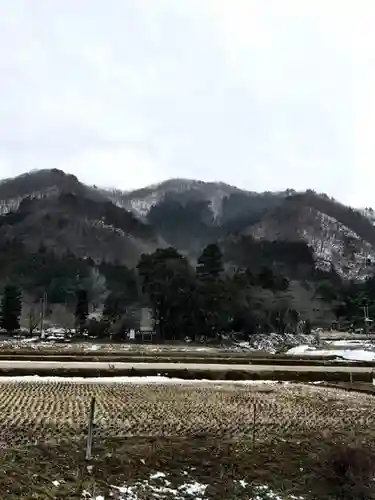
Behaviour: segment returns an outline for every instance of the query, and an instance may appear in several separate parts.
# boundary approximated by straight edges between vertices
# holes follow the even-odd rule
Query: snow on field
[[[147,353],[177,352],[196,353],[202,352],[209,353],[216,353],[223,350],[230,351],[262,351],[273,354],[280,350],[301,344],[307,344],[312,345],[316,344],[317,340],[315,335],[291,334],[276,334],[276,333],[252,335],[247,341],[236,342],[228,337],[225,341],[223,346],[213,345],[193,345],[189,342],[180,344],[170,345],[165,344],[161,345],[156,344],[104,343],[92,338],[79,342],[74,341],[69,335],[65,335],[59,331],[54,330],[52,331],[46,331],[46,336],[43,340],[37,334],[30,338],[15,337],[15,338],[4,337],[0,339],[0,348],[20,349],[25,348],[39,351],[51,349],[73,351],[134,351],[141,351]]]
[[[255,497],[248,499],[251,500],[266,500],[270,499],[277,500],[304,500],[305,497],[301,496],[290,495],[286,496],[279,494],[275,493],[269,486],[265,485],[261,485],[259,486],[255,486],[254,490],[256,495]]]
[[[248,341],[244,341],[237,343],[237,348],[241,349],[267,352],[274,355],[278,350],[282,350],[289,346],[296,346],[300,344],[305,344],[312,345],[316,344],[317,340],[315,335],[293,334],[283,334],[272,333],[268,334],[257,334],[250,337]]]
[[[341,340],[331,341],[325,342],[328,344],[333,346],[342,347],[359,347],[374,348],[375,350],[375,346],[374,342],[367,340],[369,341],[363,340],[352,339],[350,340]]]
[[[173,486],[171,481],[167,479],[167,475],[163,472],[151,473],[148,479],[137,482],[131,485],[125,485],[119,486],[111,485],[110,497],[119,500],[138,500],[146,498],[151,499],[169,498],[172,500],[204,500],[208,499],[206,492],[209,486],[200,482],[193,478],[186,482],[177,486]],[[304,500],[304,496],[286,495],[277,493],[267,485],[259,485],[253,486],[243,479],[235,481],[240,493],[254,495],[247,498],[250,500],[266,500],[270,499],[277,500]],[[82,498],[89,500],[105,500],[105,497],[101,495],[93,495],[86,490],[82,492]],[[186,471],[182,471],[182,476],[186,477],[189,473]]]
[[[197,500],[205,500],[206,496],[205,494],[208,486],[192,478],[177,486],[172,486],[172,482],[167,479],[167,474],[159,471],[150,474],[149,479],[138,481],[131,485],[120,485],[122,486],[110,485],[111,490],[110,497],[119,500],[139,500],[147,497],[151,499],[168,498],[175,500],[182,500],[186,499]],[[83,498],[93,500],[104,500],[103,496],[93,495],[89,492],[85,490],[81,493]],[[185,477],[189,475],[189,471],[182,471],[181,475]]]
[[[335,356],[346,360],[355,361],[375,361],[375,351],[373,351],[362,349],[318,349],[311,346],[305,345],[301,345],[295,347],[288,350],[286,354],[288,355],[301,356],[325,356],[330,357]]]
[[[189,353],[200,352],[216,352],[221,348],[214,346],[199,346],[179,344],[175,345],[141,344],[119,343],[93,343],[94,339],[81,342],[73,342],[70,337],[64,337],[53,335],[48,335],[43,340],[38,336],[23,338],[4,338],[0,340],[0,348],[11,349],[17,350],[22,349],[41,351],[51,349],[57,350],[92,351],[141,351],[147,353],[153,353],[172,352],[176,351]]]
[[[286,354],[293,355],[297,355],[304,354],[312,352],[314,352],[314,348],[311,347],[307,345],[299,345],[288,350]]]
[[[87,348],[92,351],[100,350],[100,346],[98,345],[92,345]]]
[[[132,384],[181,384],[185,385],[194,384],[231,385],[254,385],[275,384],[279,383],[278,381],[268,380],[240,380],[236,381],[226,380],[186,379],[172,378],[161,376],[130,377],[122,376],[88,378],[82,377],[62,377],[30,375],[31,376],[0,376],[0,383],[29,382],[42,382],[49,383],[53,382],[86,383],[90,383],[111,384],[115,383]],[[284,384],[288,384],[288,382],[283,382]]]

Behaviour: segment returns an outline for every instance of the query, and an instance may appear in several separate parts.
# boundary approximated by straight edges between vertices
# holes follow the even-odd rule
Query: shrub
[[[86,322],[86,328],[89,336],[99,338],[107,338],[109,335],[109,324],[106,320],[101,320],[97,321],[94,317]]]

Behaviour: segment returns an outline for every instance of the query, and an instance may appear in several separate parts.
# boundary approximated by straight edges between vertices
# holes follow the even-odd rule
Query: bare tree
[[[34,304],[30,307],[28,315],[28,327],[30,336],[31,336],[37,327],[40,322],[40,308],[38,304]]]
[[[32,335],[39,324],[40,320],[40,304],[34,300],[32,296],[25,295],[23,298],[23,305],[21,319],[20,321],[22,326],[27,329],[30,335]]]
[[[94,310],[98,308],[99,305],[103,304],[108,294],[105,276],[101,274],[97,268],[92,268],[88,277],[84,279],[82,284],[83,288],[87,290],[89,295],[89,300],[92,304]]]
[[[48,318],[48,322],[53,325],[64,329],[66,333],[72,333],[74,329],[75,323],[75,318],[73,312],[68,309],[69,308],[61,304],[56,304],[51,308],[51,313]]]

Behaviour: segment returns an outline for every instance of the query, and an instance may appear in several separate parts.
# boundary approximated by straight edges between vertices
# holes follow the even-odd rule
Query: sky
[[[38,168],[58,168],[78,176],[84,183],[129,190],[174,177],[221,181],[254,191],[312,188],[358,207],[375,206],[375,21],[375,0],[0,0],[0,177],[7,177]]]

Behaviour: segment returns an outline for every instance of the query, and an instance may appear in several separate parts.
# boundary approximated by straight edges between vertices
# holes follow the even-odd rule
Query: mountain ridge
[[[130,192],[85,185],[75,176],[56,169],[45,169],[27,173],[0,181],[0,236],[7,238],[21,238],[28,245],[42,243],[45,237],[52,247],[67,249],[82,257],[87,256],[96,259],[120,260],[134,267],[140,255],[171,244],[192,259],[196,258],[203,246],[212,242],[220,242],[224,247],[228,237],[233,245],[232,234],[251,236],[254,240],[267,241],[303,242],[312,249],[317,268],[329,272],[332,268],[344,279],[363,279],[372,273],[375,260],[375,229],[372,210],[353,209],[324,194],[318,194],[311,190],[300,192],[290,189],[284,191],[256,193],[220,182],[209,182],[192,179],[171,179]]]

